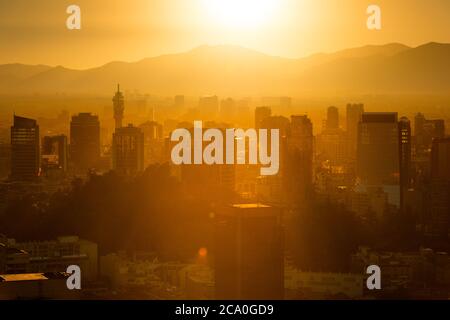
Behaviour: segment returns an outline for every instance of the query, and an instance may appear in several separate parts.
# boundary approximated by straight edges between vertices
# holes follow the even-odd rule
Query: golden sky
[[[398,42],[413,46],[432,41],[450,42],[450,0],[94,0],[16,0],[0,2],[0,63],[16,63],[61,65],[72,68],[85,68],[98,66],[111,61],[135,61],[143,58],[162,54],[182,52],[204,44],[229,44],[240,45],[273,55],[296,58],[319,52],[331,52],[350,47],[391,42]],[[369,31],[366,27],[366,8],[371,4],[380,5],[382,12],[382,31]],[[66,9],[69,4],[78,4],[81,8],[82,30],[66,30],[65,22],[67,18]]]

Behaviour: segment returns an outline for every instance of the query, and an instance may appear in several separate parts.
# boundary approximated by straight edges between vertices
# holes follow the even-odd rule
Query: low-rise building
[[[35,241],[19,243],[12,239],[8,240],[9,259],[7,272],[11,273],[15,269],[16,273],[29,272],[37,273],[40,272],[65,272],[70,265],[76,265],[80,267],[84,281],[93,281],[97,279],[98,269],[98,248],[97,244],[87,240],[80,239],[76,236],[64,236],[51,241]],[[20,267],[24,269],[16,269]]]
[[[69,274],[60,272],[54,273],[33,273],[11,274],[0,274],[0,300],[7,300],[28,299],[32,300],[39,299],[76,299],[80,298],[80,290],[69,290],[66,283],[69,276]]]
[[[364,284],[363,274],[341,273],[304,272],[292,267],[287,267],[285,270],[285,289],[291,294],[287,294],[288,297],[293,298],[298,297],[316,299],[333,298],[337,297],[351,299],[363,298],[363,282]]]

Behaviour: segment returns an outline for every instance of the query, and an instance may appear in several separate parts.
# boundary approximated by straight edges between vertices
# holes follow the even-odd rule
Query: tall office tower
[[[384,191],[388,194],[390,204],[400,207],[400,203],[399,154],[399,127],[397,113],[363,113],[362,118],[358,130],[357,159],[357,175],[362,185],[382,187]]]
[[[270,117],[271,115],[271,111],[270,107],[256,107],[255,110],[255,128],[257,129],[261,128],[261,125],[264,120],[265,119]]]
[[[432,140],[435,138],[445,138],[445,120],[441,119],[430,120],[426,119],[424,115],[420,113],[415,116],[415,140],[416,150],[419,154],[426,152],[431,148]]]
[[[128,127],[117,128],[113,136],[113,168],[119,175],[132,176],[144,170],[144,134],[140,129],[129,124]]]
[[[443,239],[448,239],[450,236],[450,138],[437,138],[433,140],[431,156],[431,179],[430,198],[431,202],[430,215],[430,228],[429,233],[433,236]]]
[[[290,204],[297,204],[306,203],[311,196],[313,179],[313,126],[311,120],[305,115],[291,116],[291,121],[288,135],[287,136],[287,145],[286,168],[285,174],[287,199]]]
[[[215,219],[215,283],[216,299],[234,299],[257,300],[284,299],[284,261],[283,228],[281,224],[281,212],[277,208],[259,204],[240,204],[226,207],[217,212]]]
[[[11,178],[14,180],[31,180],[38,177],[40,169],[40,146],[39,127],[37,124],[36,120],[26,118],[17,116],[14,115],[14,123],[11,129]]]
[[[217,116],[219,109],[219,101],[217,96],[204,96],[199,99],[199,103],[200,115],[201,113],[203,119],[208,120],[215,118]]]
[[[124,97],[122,93],[121,91],[120,93],[120,85],[117,86],[117,91],[114,96],[112,101],[113,101],[114,116],[115,122],[115,128],[121,128],[122,126],[123,117],[124,113]]]
[[[327,112],[326,129],[329,130],[335,130],[339,129],[339,113],[338,108],[332,106],[328,108]]]
[[[364,104],[347,104],[346,109],[346,126],[347,130],[348,148],[349,156],[352,160],[356,159],[357,140],[358,132],[358,125],[361,120],[362,115],[364,111]]]
[[[67,171],[68,163],[68,157],[67,136],[63,135],[56,136],[46,136],[43,138],[42,149],[42,166],[44,171],[53,170],[60,170],[63,172]]]
[[[160,163],[164,163],[164,145],[163,126],[157,122],[153,121],[147,121],[139,126],[139,129],[143,132],[144,136],[144,168],[151,164]]]
[[[75,171],[83,172],[96,166],[100,158],[100,125],[98,116],[87,113],[82,113],[73,116],[70,125],[70,151],[71,161],[74,165]]]
[[[405,197],[408,190],[411,186],[411,125],[409,119],[405,117],[401,117],[399,123],[399,151],[400,185],[400,207],[403,211],[405,208]]]

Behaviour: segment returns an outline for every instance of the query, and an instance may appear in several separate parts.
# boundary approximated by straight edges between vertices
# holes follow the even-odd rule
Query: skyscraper
[[[98,163],[100,156],[100,125],[98,116],[87,113],[80,113],[80,114],[72,116],[70,127],[70,149],[71,161],[74,165],[77,171],[84,171],[95,167]]]
[[[164,153],[164,145],[163,126],[157,122],[153,121],[147,121],[139,126],[139,129],[143,131],[144,137],[144,168],[151,164],[159,163],[163,163]]]
[[[138,128],[131,125],[126,126],[128,127],[117,128],[113,136],[113,170],[122,175],[132,176],[144,170],[144,133]]]
[[[347,151],[348,145],[345,136],[344,132],[339,129],[337,130],[325,130],[320,134],[316,136],[316,145],[315,150],[317,157],[316,159],[320,162],[321,161],[329,161],[333,165],[341,165],[346,163],[347,157]]]
[[[14,115],[14,123],[11,129],[11,178],[14,180],[31,180],[39,176],[40,169],[40,146],[39,127],[37,124],[36,120],[26,118],[17,116]]]
[[[431,177],[430,198],[431,204],[429,225],[430,223],[430,228],[429,232],[432,236],[440,238],[444,240],[448,240],[450,236],[450,138],[438,138],[433,140],[431,156]]]
[[[10,142],[5,143],[1,142],[0,143],[0,179],[3,179],[10,175],[11,169],[11,146]]]
[[[416,152],[420,154],[426,152],[431,149],[431,145],[434,138],[445,138],[445,121],[442,119],[436,119],[430,120],[425,118],[425,117],[422,113],[418,113],[415,117],[415,138]]]
[[[52,169],[56,169],[60,170],[64,172],[67,171],[68,164],[67,163],[68,155],[67,136],[63,135],[56,136],[46,136],[43,138],[42,151],[43,169],[47,170]]]
[[[264,117],[261,121],[259,125],[258,129],[278,129],[280,137],[286,136],[289,130],[290,124],[289,119],[283,116],[271,116],[267,117]]]
[[[180,176],[183,187],[191,193],[202,197],[208,193],[220,193],[225,197],[232,193],[235,189],[235,184],[236,164],[218,164],[210,165],[205,163],[199,164],[193,164],[182,164],[180,167]],[[192,137],[194,134],[194,128],[188,123],[186,124],[179,124],[179,127],[183,127],[189,131]],[[223,151],[222,155],[226,155],[226,143],[222,145]],[[194,155],[194,144],[191,144],[191,154]],[[206,123],[203,130],[207,130],[211,127]],[[220,130],[225,137],[225,128],[220,128]]]
[[[255,128],[257,129],[261,128],[262,123],[264,120],[265,119],[270,117],[271,115],[271,109],[268,107],[259,107],[255,108]]]
[[[389,196],[389,202],[398,207],[400,206],[400,187],[399,140],[399,125],[397,119],[397,113],[389,113],[363,113],[358,129],[357,160],[357,175],[362,185],[370,186],[380,186]]]
[[[364,104],[347,104],[346,111],[346,118],[348,146],[348,150],[350,159],[356,159],[357,140],[358,130],[358,125],[361,120],[364,109]]]
[[[282,299],[284,295],[284,260],[283,229],[280,222],[281,214],[280,209],[260,204],[239,204],[223,208],[217,214],[215,220],[215,273],[216,299]]]
[[[329,130],[335,130],[339,129],[339,113],[338,108],[332,106],[328,108],[327,112],[326,129]]]
[[[122,126],[123,117],[124,113],[124,97],[122,93],[121,91],[120,93],[120,85],[117,86],[117,91],[114,96],[112,101],[113,101],[114,116],[115,122],[115,128],[121,128]]]
[[[432,179],[443,180],[450,181],[450,138],[437,138],[433,140],[432,148],[431,161],[431,171]]]
[[[286,168],[285,175],[287,199],[291,203],[297,204],[306,203],[311,195],[313,178],[313,126],[311,120],[305,115],[299,115],[295,116],[291,116],[291,121],[287,138],[287,145]]]
[[[401,191],[400,198],[400,206],[403,211],[404,208],[404,204],[406,193],[411,186],[411,127],[410,122],[407,117],[402,117],[399,122],[399,152],[400,184]]]
[[[344,132],[340,129],[339,122],[339,113],[338,108],[332,106],[327,109],[327,120],[326,118],[324,129],[321,134],[317,135],[316,140],[316,150],[317,158],[319,161],[328,161],[334,165],[344,163],[347,159],[347,149],[348,147],[346,138]]]
[[[270,116],[262,119],[257,129],[278,129],[280,138],[279,143],[279,170],[277,174],[272,176],[260,176],[259,169],[257,173],[257,192],[259,201],[263,200],[266,203],[280,205],[286,201],[286,194],[284,180],[286,167],[285,165],[287,157],[286,146],[286,137],[290,128],[290,122],[288,118],[281,116]],[[270,151],[272,141],[268,139],[268,148]]]

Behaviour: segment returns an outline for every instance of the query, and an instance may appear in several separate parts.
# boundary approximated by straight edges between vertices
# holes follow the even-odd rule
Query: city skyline
[[[217,312],[205,300],[229,299],[222,309],[287,315],[277,300],[448,300],[450,296],[450,27],[449,0],[378,0],[375,4],[364,0],[230,0],[80,0],[74,5],[55,0],[19,0],[0,3],[0,300],[76,299],[81,300],[159,300],[154,311],[163,306],[162,300],[177,300],[171,315],[210,315]],[[248,306],[246,300],[261,300]]]
[[[78,299],[89,297],[82,292],[67,292],[63,284],[67,277],[63,272],[70,261],[88,271],[82,280],[92,284],[101,279],[107,279],[110,289],[120,288],[122,297],[151,297],[163,294],[159,289],[145,284],[129,287],[127,281],[142,281],[142,275],[120,271],[126,265],[148,272],[148,276],[170,292],[165,298],[224,299],[297,299],[316,297],[331,299],[344,296],[351,299],[380,298],[393,294],[397,297],[415,297],[424,283],[446,289],[445,275],[450,259],[439,250],[448,250],[448,188],[450,144],[445,132],[445,121],[417,113],[414,119],[415,132],[412,137],[410,121],[396,112],[366,112],[363,103],[347,103],[345,121],[341,123],[338,106],[325,107],[323,126],[317,134],[313,134],[314,124],[308,116],[290,113],[292,101],[287,97],[279,98],[283,108],[263,107],[252,108],[253,117],[247,118],[248,126],[263,129],[277,128],[280,132],[280,171],[274,176],[261,176],[257,165],[181,165],[180,170],[167,156],[171,147],[167,142],[172,130],[194,127],[182,113],[171,129],[165,128],[153,119],[153,108],[142,115],[140,125],[116,126],[129,111],[129,101],[116,90],[110,104],[109,125],[113,133],[100,150],[100,131],[104,126],[96,115],[81,113],[72,116],[70,123],[70,146],[65,135],[42,137],[42,152],[36,151],[39,146],[38,121],[14,115],[11,140],[11,172],[18,165],[28,171],[26,176],[11,175],[0,183],[12,208],[6,210],[23,210],[13,204],[16,192],[21,189],[33,194],[40,190],[51,196],[56,184],[67,189],[58,196],[69,197],[64,210],[56,209],[62,220],[71,212],[81,216],[76,228],[60,225],[53,230],[35,232],[45,239],[50,235],[58,240],[23,242],[22,237],[30,232],[9,221],[8,233],[20,239],[0,238],[0,277],[5,285],[0,288],[0,298],[14,298],[14,280],[31,285],[36,281],[46,281],[42,286],[58,285],[58,290],[41,297]],[[239,115],[233,98],[222,99],[214,97],[199,97],[197,117],[206,119],[207,128],[229,128]],[[333,223],[342,228],[357,228],[358,232],[376,227],[388,233],[387,222],[401,229],[402,239],[396,239],[396,233],[387,235],[389,255],[371,249],[382,243],[379,235],[374,239],[363,237],[372,244],[368,249],[353,238],[355,230],[348,229],[343,239],[338,230],[332,231],[333,245],[321,228],[330,228],[334,214],[340,217]],[[98,234],[96,230],[103,215],[115,217],[104,227],[110,232],[116,223],[135,225],[120,237],[130,246],[149,249],[150,242],[166,248],[144,253],[132,248],[133,256],[114,252],[123,245],[109,239],[110,233]],[[165,228],[176,229],[194,217],[199,220],[186,231],[189,235],[199,229],[209,230],[198,239],[192,235],[185,248],[174,245],[184,239],[178,234],[162,233],[156,242],[144,234],[163,223],[164,215],[183,220],[166,222]],[[370,292],[363,288],[366,267],[371,263],[381,267],[384,281],[395,287],[400,278],[413,287],[405,293],[400,288]],[[152,268],[167,270],[174,267],[188,275],[189,281],[199,281],[197,291],[174,280],[167,280]],[[435,282],[401,271],[404,264],[419,270],[424,262],[431,264],[436,275]],[[169,252],[178,252],[186,263],[176,267],[171,259],[155,260],[155,256],[163,257]],[[200,201],[199,211],[207,210],[201,218],[185,206],[190,196]],[[47,219],[56,204],[49,198],[49,208],[41,207],[45,215],[29,216],[26,220]],[[84,213],[69,199],[80,192],[85,194],[78,199],[81,206],[92,207]],[[184,100],[175,95],[172,102],[178,113],[184,110]],[[305,247],[338,251],[322,257],[318,251],[305,252]],[[167,208],[165,197],[175,190],[178,195]],[[308,240],[297,241],[314,230],[322,235]],[[310,225],[307,220],[318,214],[323,220],[317,225]],[[140,191],[151,187],[157,198],[148,202],[149,193]],[[401,263],[399,269],[385,276],[392,263]],[[33,154],[16,148],[25,143],[33,149]],[[422,242],[424,236],[430,248],[415,247]],[[110,296],[106,292],[89,298],[100,299]],[[277,115],[284,107],[290,118]],[[42,156],[42,172],[35,164]],[[442,298],[444,293],[438,292],[428,297]],[[48,253],[47,246],[54,248],[55,256]],[[35,298],[34,290],[23,295]],[[157,219],[148,217],[149,211],[157,215]],[[104,210],[105,200],[113,206]],[[160,187],[167,188],[160,199]],[[430,198],[421,203],[419,195]],[[101,217],[89,216],[91,210]],[[416,251],[398,251],[398,247]],[[232,122],[218,124],[219,119]],[[136,259],[136,254],[144,254],[143,258]],[[121,188],[133,188],[131,193]],[[160,184],[153,179],[163,179]],[[271,269],[265,265],[270,260]]]

